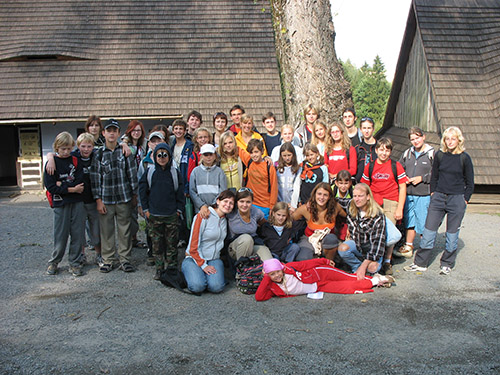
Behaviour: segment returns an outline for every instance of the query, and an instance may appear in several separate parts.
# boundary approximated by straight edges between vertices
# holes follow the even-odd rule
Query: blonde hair
[[[318,109],[314,106],[312,104],[308,104],[304,109],[303,116],[304,114],[304,119],[306,119],[306,115],[312,110],[317,115],[317,119],[321,118],[320,117],[320,114]]]
[[[94,145],[94,138],[92,134],[85,132],[79,135],[76,142],[77,146],[79,146],[83,143],[86,142],[91,144]]]
[[[326,143],[328,138],[327,139],[328,133],[328,128],[325,123],[324,123],[320,120],[316,120],[313,125],[313,129],[312,134],[311,143],[315,145],[318,145],[319,141],[320,141],[315,132],[317,126],[321,126],[324,128],[325,132],[325,136],[323,140],[321,141]]]
[[[465,140],[461,131],[458,127],[448,127],[444,132],[441,139],[441,146],[440,148],[442,152],[450,152],[453,154],[460,154],[464,152],[465,150],[465,146],[464,144]],[[459,142],[457,146],[454,150],[450,150],[446,144],[445,139],[451,136],[456,136]]]
[[[365,211],[366,217],[372,218],[378,215],[383,213],[383,211],[379,204],[375,200],[372,192],[370,188],[367,184],[363,183],[359,183],[354,186],[353,191],[358,190],[363,190],[369,197],[367,205],[368,206],[366,212]],[[360,211],[356,205],[353,198],[349,206],[349,214],[353,217],[357,217]]]
[[[253,125],[253,117],[249,115],[245,114],[244,113],[241,117],[240,121],[240,125],[242,123],[252,123]]]
[[[276,222],[275,213],[280,210],[285,210],[287,215],[287,218],[283,226],[286,228],[291,228],[292,226],[292,220],[289,209],[288,204],[285,202],[277,202],[272,209],[269,215],[269,219],[268,220],[269,224],[278,226],[279,224]]]
[[[281,131],[282,133],[284,129],[290,129],[294,135],[295,130],[293,126],[289,124],[284,124],[281,128],[280,132]]]
[[[316,145],[315,145],[311,143],[306,143],[303,149],[303,154],[306,158],[307,154],[307,152],[312,152],[317,154],[318,156],[318,161],[320,164],[324,164],[324,157],[320,154],[319,150]]]
[[[220,136],[219,145],[217,149],[218,154],[220,155],[221,161],[226,161],[229,159],[238,159],[239,155],[239,149],[233,132],[231,131],[226,131]],[[231,138],[233,141],[235,146],[232,152],[232,153],[229,154],[224,151],[224,142],[225,142],[227,138]]]
[[[351,141],[347,133],[346,129],[344,125],[338,122],[336,122],[331,125],[330,126],[327,133],[326,152],[329,153],[333,151],[334,145],[335,143],[332,136],[331,137],[331,132],[333,127],[338,127],[341,132],[342,137],[341,138],[340,142],[341,144],[341,148],[344,152],[348,153],[351,146]]]
[[[56,137],[53,144],[53,150],[57,153],[58,149],[62,147],[67,146],[74,147],[75,143],[73,138],[69,132],[64,131],[64,132],[59,133]],[[93,139],[94,139],[92,136],[92,143],[94,143]]]
[[[197,141],[197,138],[200,132],[205,132],[208,134],[209,138],[209,139],[208,143],[212,143],[212,135],[208,129],[204,127],[198,127],[193,134],[192,138],[194,146],[194,151],[197,152],[200,150],[200,147]]]

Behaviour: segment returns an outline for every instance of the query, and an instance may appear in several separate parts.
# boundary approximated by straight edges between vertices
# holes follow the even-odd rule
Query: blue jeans
[[[218,259],[207,261],[207,264],[214,267],[218,271],[214,274],[208,275],[196,263],[193,258],[188,257],[184,259],[181,267],[187,283],[189,290],[195,293],[200,293],[206,290],[213,293],[219,293],[223,291],[226,284],[224,277],[224,266],[222,260]]]
[[[282,251],[281,256],[276,255],[278,254],[272,253],[272,254],[274,258],[278,259],[287,263],[295,261],[296,255],[300,252],[300,248],[298,244],[290,243],[290,244],[286,246],[284,250]]]
[[[364,260],[365,258],[363,254],[356,248],[356,244],[353,240],[349,240],[344,242],[344,244],[350,247],[345,251],[338,251],[339,256],[342,258],[345,263],[351,267],[352,273],[355,273]],[[380,269],[384,258],[385,257],[381,256],[378,261],[379,265],[376,271],[377,273]]]

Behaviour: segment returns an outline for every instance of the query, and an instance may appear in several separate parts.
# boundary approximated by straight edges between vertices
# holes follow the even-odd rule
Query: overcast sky
[[[411,0],[331,0],[332,14],[336,33],[335,46],[337,57],[344,61],[348,59],[358,68],[362,66],[366,60],[371,65],[376,55],[380,56],[387,70],[386,75],[389,82],[393,79],[410,7]]]

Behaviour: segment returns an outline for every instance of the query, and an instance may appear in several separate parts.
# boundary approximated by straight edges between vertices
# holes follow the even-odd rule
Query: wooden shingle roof
[[[282,121],[283,110],[271,15],[268,1],[234,0],[197,1],[179,0],[124,0],[104,1],[58,0],[50,1],[28,0],[1,0],[0,8],[0,120],[60,118],[85,118],[93,112],[103,117],[117,116],[147,116],[185,114],[193,109],[199,110],[210,122],[210,116],[221,110],[227,113],[232,105],[238,103],[244,106],[248,114],[259,116],[271,110]]]
[[[458,126],[463,132],[466,139],[466,149],[473,159],[475,167],[475,184],[500,185],[500,26],[500,0],[414,0],[412,4],[391,94],[384,123],[384,135],[398,137],[399,133],[406,135],[407,130],[392,127],[394,112],[399,96],[409,54],[416,32],[421,36],[439,126],[438,137],[448,126]]]

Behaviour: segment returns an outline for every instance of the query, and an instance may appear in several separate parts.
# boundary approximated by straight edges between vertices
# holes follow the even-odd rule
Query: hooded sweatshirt
[[[154,168],[150,173],[147,169],[141,177],[139,183],[139,194],[142,208],[144,212],[149,211],[152,216],[170,216],[176,214],[177,212],[182,213],[185,205],[183,185],[183,180],[178,170],[172,167],[172,155],[170,147],[165,143],[159,143],[156,147],[153,153],[154,165],[148,168]],[[158,162],[157,155],[160,150],[165,150],[169,156],[167,165],[163,169]],[[172,173],[177,174],[178,187],[176,191]]]

